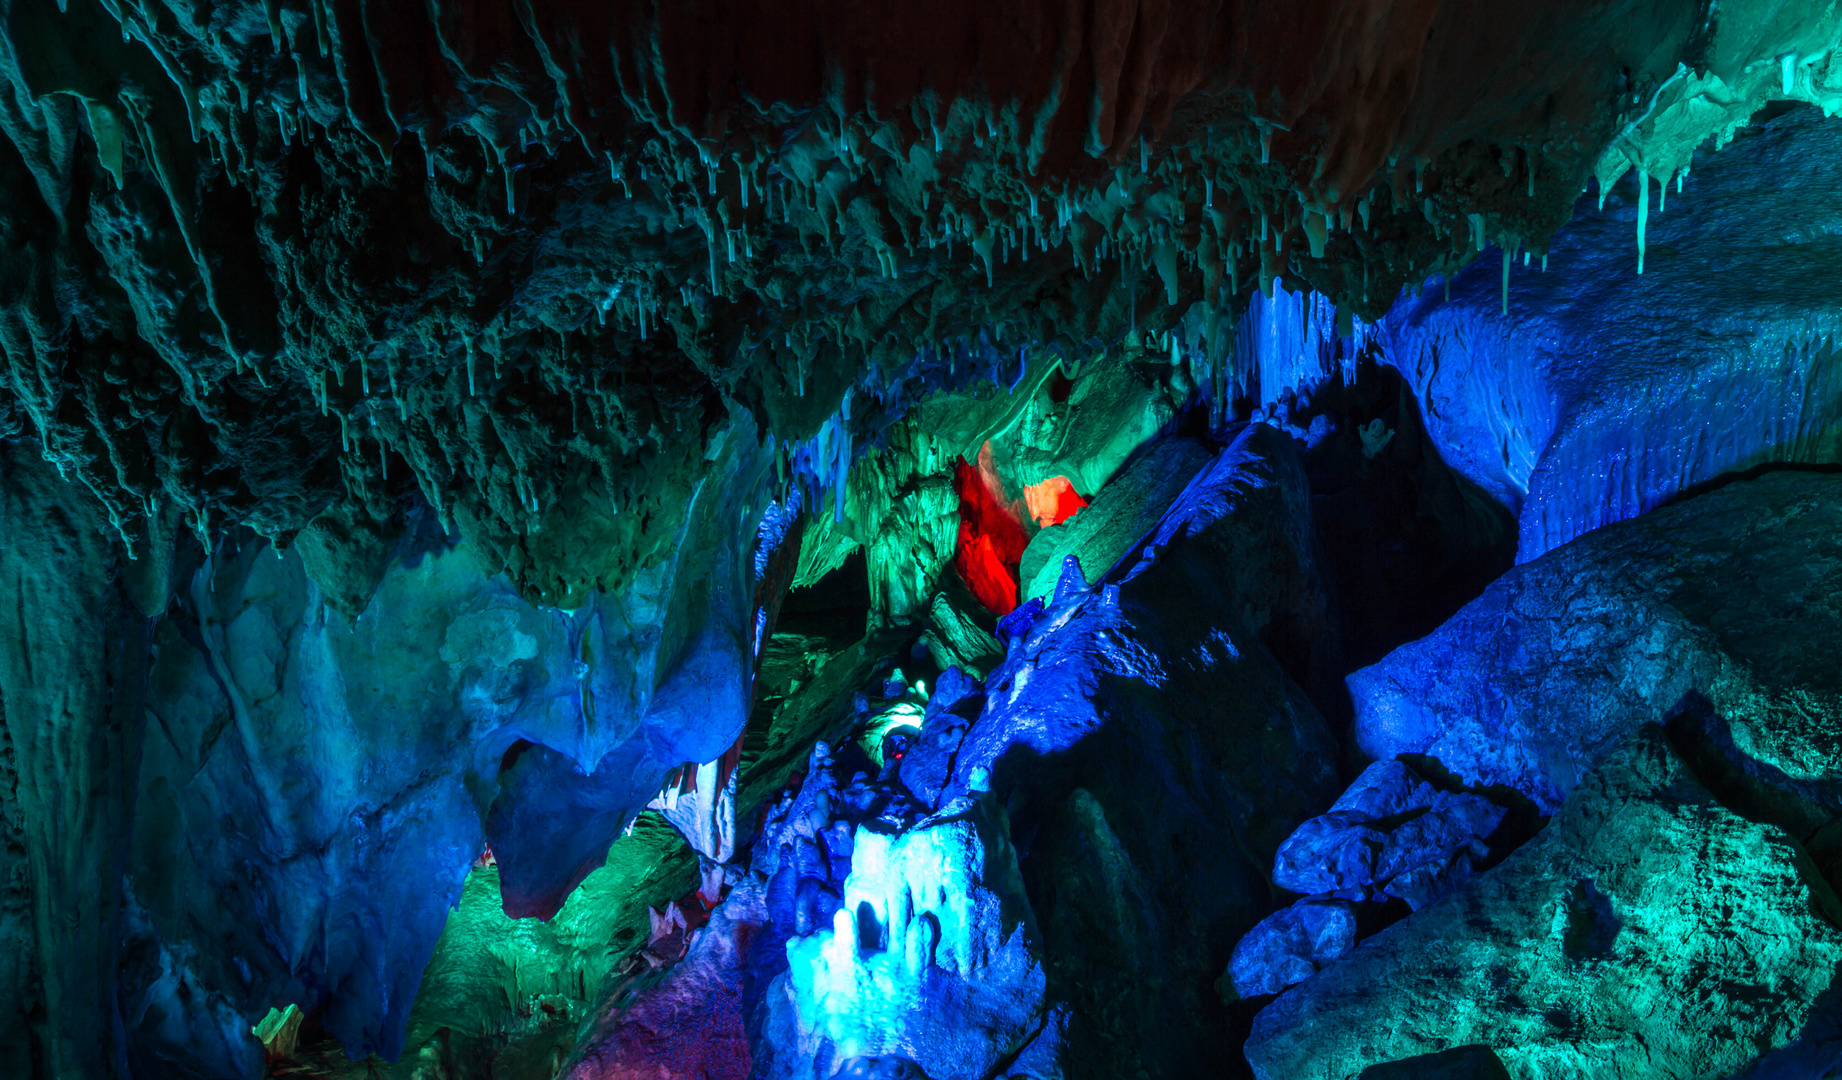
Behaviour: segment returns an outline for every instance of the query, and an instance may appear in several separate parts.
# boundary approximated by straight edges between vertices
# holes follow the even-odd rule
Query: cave
[[[1810,1080],[1842,1075],[1842,554],[1842,9],[1814,0],[891,0],[835,5],[777,0],[0,0],[0,1077],[34,1080]]]

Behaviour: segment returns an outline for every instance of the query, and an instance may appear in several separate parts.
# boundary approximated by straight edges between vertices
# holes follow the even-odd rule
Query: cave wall
[[[143,725],[139,711],[146,689],[148,616],[131,599],[122,552],[105,532],[106,521],[94,500],[65,481],[36,454],[7,443],[0,569],[8,603],[3,665],[11,770],[8,824],[20,833],[19,863],[9,858],[8,914],[26,919],[27,933],[12,932],[34,946],[20,956],[22,975],[36,965],[38,980],[10,979],[4,1014],[28,1065],[20,1075],[107,1075],[123,1050],[126,1022],[113,989],[122,960],[123,878]]]
[[[1834,337],[1837,314],[1829,280],[1834,128],[1816,108],[1797,107],[1736,133],[1728,146],[1703,151],[1665,205],[1655,192],[1647,212],[1643,273],[1638,273],[1637,197],[1631,182],[1582,198],[1581,214],[1556,236],[1544,266],[1512,264],[1504,276],[1477,265],[1444,284],[1436,281],[1382,322],[1388,361],[1401,369],[1423,402],[1435,440],[1466,476],[1520,512],[1520,559],[1526,561],[1595,528],[1648,511],[1725,473],[1781,465],[1832,465],[1838,462]]]
[[[1181,950],[1192,1014],[1222,1020],[1200,974],[1269,909],[1267,851],[1353,770],[1332,741],[1353,708],[1338,676],[1442,622],[1508,560],[1506,514],[1518,515],[1521,561],[1757,466],[1836,465],[1830,223],[1841,18],[1794,3],[1443,4],[1330,0],[1303,12],[1268,4],[880,6],[296,2],[131,6],[108,0],[0,1],[0,777],[0,1062],[30,1076],[252,1075],[264,1065],[248,1026],[273,1006],[298,1005],[321,1035],[362,1058],[435,1045],[413,1022],[424,972],[489,852],[503,917],[556,917],[667,780],[710,812],[729,794],[684,787],[722,760],[751,813],[799,778],[810,750],[867,724],[873,692],[962,669],[1020,694],[1048,611],[1103,579],[1123,588],[1128,614],[1089,625],[1185,668],[1168,695],[1138,667],[1075,648],[1098,739],[1034,747],[1056,766],[1009,775],[994,747],[1028,743],[1029,699],[992,707],[983,788],[955,764],[956,794],[1006,802],[1044,993],[1076,1001],[1039,1053],[1097,1060],[1110,1039],[1181,1068],[1204,1034],[1166,1052],[1149,1039],[1158,997],[1112,969]],[[1236,696],[1258,684],[1209,731],[1222,739],[1277,716],[1304,733],[1260,751],[1308,770],[1299,793],[1193,791],[1156,755],[1194,719],[1168,698]],[[854,556],[865,566],[861,642],[823,642],[756,728],[754,683],[782,589],[831,583]],[[1230,821],[1210,872],[1235,883],[1235,903],[1172,929],[1131,911],[1132,946],[1111,954],[1092,940],[1094,909],[1176,911],[1195,867],[1148,841],[1172,817]],[[1276,434],[1284,498],[1243,541],[1208,531],[1240,507],[1221,444]],[[1006,529],[996,594],[965,586],[967,504]],[[1030,523],[1025,488],[1059,478],[1091,505],[1066,525]],[[877,744],[863,784],[892,788]]]

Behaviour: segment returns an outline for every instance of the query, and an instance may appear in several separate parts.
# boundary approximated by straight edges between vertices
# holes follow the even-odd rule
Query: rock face
[[[9,557],[39,559],[42,571],[11,570],[15,620],[37,617],[39,602],[65,613],[70,632],[49,637],[25,624],[8,627],[0,671],[9,729],[6,817],[43,856],[28,862],[32,903],[74,913],[39,952],[51,1025],[40,1032],[43,1060],[76,1073],[107,1073],[109,1055],[214,1076],[248,1075],[262,1066],[249,1026],[273,1006],[297,1005],[354,1054],[396,1057],[421,976],[469,869],[490,838],[509,911],[551,915],[675,765],[714,759],[737,738],[747,714],[756,612],[753,517],[767,459],[757,441],[735,440],[703,505],[679,523],[680,548],[614,594],[589,594],[575,611],[538,608],[482,564],[471,544],[451,542],[427,513],[415,514],[348,611],[309,577],[308,545],[280,554],[245,532],[205,551],[183,532],[129,563],[85,543],[106,529],[48,466],[8,454],[3,477]],[[46,758],[46,739],[90,746],[106,776],[76,784],[88,767],[65,752]],[[71,832],[70,785],[108,799],[75,819],[92,824]],[[557,821],[557,808],[591,787],[594,811]],[[33,703],[54,686],[75,697],[56,710]],[[62,593],[30,583],[48,571]]]
[[[1210,987],[1226,963],[1229,944],[1272,909],[1267,871],[1277,846],[1296,825],[1329,804],[1335,789],[1334,742],[1290,671],[1309,671],[1327,617],[1302,474],[1290,441],[1266,425],[1250,425],[1212,461],[1111,570],[1098,569],[1090,588],[1077,566],[1067,567],[1050,604],[1008,625],[1007,655],[978,694],[931,711],[901,778],[928,805],[948,806],[987,786],[1007,811],[1024,884],[1042,938],[1049,999],[1067,1003],[1069,1024],[1058,1060],[1071,1076],[1179,1075],[1212,1067],[1234,1053],[1220,1004]],[[1290,670],[1274,658],[1278,650],[1296,662]]]
[[[1842,460],[1842,368],[1831,340],[1842,323],[1842,303],[1819,283],[1836,273],[1842,134],[1822,112],[1806,107],[1785,112],[1703,147],[1690,158],[1684,151],[1668,166],[1643,154],[1644,198],[1633,180],[1602,176],[1598,206],[1583,198],[1577,214],[1528,265],[1489,258],[1398,303],[1378,329],[1384,358],[1402,371],[1425,406],[1429,430],[1446,460],[1520,515],[1520,561],[1527,561],[1593,529],[1647,512],[1720,474],[1778,462],[1834,463]],[[1692,93],[1681,109],[1706,109],[1706,98]]]
[[[677,763],[713,760],[738,736],[747,712],[754,596],[752,529],[736,534],[760,465],[732,472],[736,490],[705,493],[723,507],[687,518],[679,560],[656,566],[623,595],[591,597],[576,611],[542,610],[487,573],[467,545],[453,549],[429,523],[423,547],[401,550],[363,612],[350,624],[325,604],[297,556],[276,557],[265,545],[223,546],[184,580],[182,600],[155,630],[129,881],[163,940],[178,948],[206,925],[238,938],[233,952],[197,949],[209,987],[247,986],[243,1001],[323,1009],[324,1026],[353,1052],[396,1056],[417,984],[469,866],[491,840],[508,914],[551,916]]]
[[[1086,573],[1099,577],[1154,526],[1192,478],[1210,462],[1213,456],[1203,444],[1188,438],[1164,438],[1151,443],[1120,469],[1119,474],[1097,492],[1088,506],[1066,522],[1040,531],[1025,550],[1019,567],[1022,599],[1050,598],[1060,577],[1065,556],[1075,555]]]
[[[1839,457],[1831,209],[1770,233],[1733,229],[1750,179],[1771,218],[1835,189],[1835,136],[1789,117],[1739,152],[1720,215],[1655,230],[1646,282],[1615,287],[1609,255],[1647,212],[1652,178],[1768,96],[1842,107],[1842,13],[1778,0],[1320,0],[1305,18],[1276,0],[890,0],[870,6],[783,0],[163,0],[0,0],[0,966],[0,1073],[80,1079],[252,1076],[262,1065],[249,1023],[284,1002],[303,1017],[294,1034],[392,1058],[448,908],[488,852],[505,912],[550,917],[671,769],[720,761],[694,803],[699,845],[722,858],[805,754],[773,746],[728,790],[774,589],[751,559],[763,502],[805,498],[817,573],[861,548],[878,630],[931,621],[915,662],[947,657],[979,669],[927,712],[911,761],[826,763],[724,920],[652,1002],[578,1060],[626,1069],[653,1028],[694,1038],[691,1001],[718,1001],[723,1031],[670,1068],[769,1073],[1194,1075],[1228,1057],[1234,1037],[1208,987],[1238,935],[1260,923],[1282,981],[1345,950],[1348,911],[1326,901],[1273,918],[1275,853],[1334,793],[1339,748],[1321,714],[1341,665],[1295,448],[1256,423],[1325,362],[1388,348],[1480,484],[1530,503],[1527,552],[1730,467]],[[1487,681],[1428,652],[1426,683],[1364,693],[1364,739],[1433,751],[1553,807],[1635,720],[1692,706],[1712,746],[1814,807],[1837,807],[1831,676],[1782,648],[1792,620],[1826,643],[1829,562],[1748,560],[1748,537],[1717,570],[1627,550],[1653,576],[1606,600],[1604,621],[1501,640],[1547,616],[1494,617],[1500,669]],[[1038,550],[1023,611],[994,634],[939,582],[957,547],[950,461],[995,439],[1011,480],[1063,479],[1102,501]],[[1485,809],[1440,799],[1312,828],[1284,864],[1300,887],[1430,899],[1462,879]],[[1402,285],[1459,271],[1495,243],[1503,279],[1566,317],[1486,326],[1473,273],[1445,316],[1422,301],[1375,330]],[[1350,530],[1377,553],[1403,531],[1488,570],[1490,512],[1427,464],[1409,484],[1450,527]],[[801,744],[863,719],[846,692],[893,638],[816,670],[781,733]],[[1566,235],[1545,293],[1512,260],[1545,247],[1591,172],[1607,183],[1630,160],[1642,194]],[[1371,414],[1342,441],[1368,463],[1418,440]],[[421,1044],[437,1072],[488,1027]],[[991,553],[1007,575],[1026,551],[1020,531]],[[1727,408],[1737,438],[1699,438]],[[1190,444],[1239,430],[1226,454]],[[1240,346],[1232,324],[1259,291]]]
[[[1304,669],[1327,618],[1302,475],[1291,443],[1269,426],[1251,424],[1215,456],[1119,563],[1090,583],[1070,559],[1050,603],[1025,605],[1002,622],[1005,656],[983,683],[953,669],[939,676],[904,756],[876,765],[855,742],[815,746],[801,784],[770,802],[747,869],[703,934],[729,934],[728,944],[693,944],[684,967],[597,1024],[570,1077],[645,1075],[633,1050],[652,1034],[677,1046],[685,987],[717,986],[715,1001],[741,1001],[753,1075],[784,1079],[1120,1076],[1203,1069],[1235,1052],[1221,1004],[1211,990],[1232,941],[1273,909],[1266,871],[1281,841],[1335,793],[1334,744],[1321,719],[1266,642],[1283,642]],[[662,1048],[660,1061],[705,1061],[688,1050]],[[824,692],[847,699],[856,683],[836,682]]]
[[[1835,896],[1811,873],[1799,845],[1779,829],[1747,821],[1718,803],[1687,769],[1656,725],[1644,725],[1578,785],[1541,835],[1455,894],[1364,941],[1343,959],[1277,999],[1257,1016],[1246,1054],[1262,1080],[1346,1080],[1368,1067],[1468,1043],[1493,1046],[1512,1077],[1714,1080],[1740,1071],[1761,1053],[1796,1041],[1842,961],[1842,934],[1819,913]]]
[[[1738,754],[1794,783],[1822,786],[1842,779],[1842,672],[1829,659],[1842,628],[1842,478],[1784,471],[1738,482],[1581,538],[1505,575],[1438,631],[1349,676],[1359,743],[1370,756],[1426,753],[1469,781],[1515,787],[1551,813],[1606,751],[1640,724],[1703,708],[1721,719]]]

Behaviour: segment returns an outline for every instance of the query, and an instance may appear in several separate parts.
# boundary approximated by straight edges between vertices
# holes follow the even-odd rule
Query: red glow
[[[1047,527],[1063,523],[1089,504],[1074,489],[1071,482],[1065,476],[1055,476],[1034,485],[1029,485],[1024,488],[1026,504],[1032,517],[1040,527]]]
[[[1018,566],[1028,540],[1022,524],[993,488],[984,471],[974,468],[962,458],[955,462],[954,485],[960,500],[960,521],[954,566],[982,604],[996,615],[1007,614],[1017,606],[1019,589]]]

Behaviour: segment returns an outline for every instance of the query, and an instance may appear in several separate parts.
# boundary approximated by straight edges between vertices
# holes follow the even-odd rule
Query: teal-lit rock
[[[1490,1045],[1517,1080],[1719,1080],[1741,1070],[1760,1054],[1798,1041],[1842,961],[1842,934],[1823,914],[1835,904],[1834,892],[1810,870],[1800,845],[1776,827],[1756,824],[1723,807],[1693,775],[1656,725],[1645,725],[1581,783],[1540,836],[1461,890],[1363,942],[1339,961],[1280,997],[1259,1014],[1245,1052],[1260,1080],[1348,1080],[1368,1067],[1466,1044]]]

